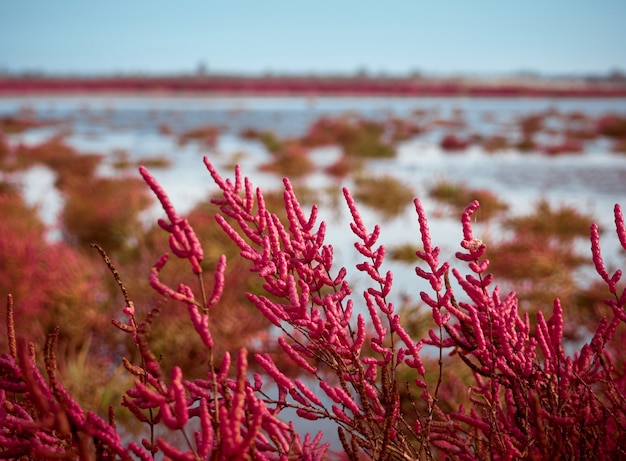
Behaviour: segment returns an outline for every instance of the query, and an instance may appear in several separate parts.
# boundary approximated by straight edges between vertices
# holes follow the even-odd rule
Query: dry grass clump
[[[412,120],[393,117],[388,119],[386,125],[392,136],[392,140],[394,143],[408,140],[421,134],[425,131],[424,127],[416,123]]]
[[[508,210],[508,204],[502,201],[492,192],[486,189],[473,189],[459,183],[455,183],[445,180],[439,180],[429,189],[428,193],[430,197],[438,201],[451,206],[453,214],[458,215],[468,204],[474,200],[478,200],[481,206],[477,211],[476,216],[483,220],[490,220]]]
[[[593,221],[593,217],[582,213],[574,207],[568,206],[562,206],[556,209],[551,206],[547,200],[541,199],[537,204],[533,213],[523,216],[508,218],[503,221],[503,225],[521,235],[531,235],[542,238],[547,238],[554,237],[562,241],[570,241],[577,237],[587,238],[589,233],[589,223]]]
[[[168,168],[172,166],[172,161],[167,156],[163,155],[151,156],[143,157],[136,161],[132,161],[128,152],[124,150],[115,150],[111,153],[113,158],[112,165],[115,170],[125,170],[138,167],[140,165],[152,168]]]
[[[275,154],[282,150],[283,146],[283,142],[271,131],[259,131],[255,129],[244,129],[240,134],[242,138],[250,140],[256,140],[262,143],[266,150],[271,153]]]
[[[210,148],[215,148],[220,132],[220,128],[212,125],[208,125],[190,130],[183,133],[178,136],[178,142],[182,145],[184,145],[191,141],[199,142]]]
[[[307,150],[303,146],[296,142],[290,141],[281,144],[278,151],[272,152],[272,159],[258,168],[262,171],[265,171],[292,178],[297,178],[305,176],[315,171],[315,163],[309,158]]]
[[[114,253],[133,243],[131,239],[143,230],[138,215],[152,203],[152,199],[147,192],[143,183],[139,178],[93,178],[85,181],[74,181],[64,189],[65,205],[62,214],[62,223],[66,238],[84,248],[88,248],[91,243],[97,243]]]
[[[597,130],[601,135],[613,138],[618,138],[622,139],[626,138],[626,116],[622,116],[615,114],[608,114],[601,117],[597,120],[596,126]]]
[[[151,204],[152,200],[140,179],[124,177],[114,178],[102,178],[95,175],[103,159],[102,155],[80,153],[65,143],[63,137],[58,136],[32,147],[20,145],[16,156],[18,160],[19,168],[24,169],[41,163],[56,172],[55,185],[66,201],[60,217],[64,239],[68,244],[85,249],[92,243],[98,243],[114,254],[126,247],[143,230],[138,215]]]
[[[29,129],[34,128],[41,126],[41,122],[27,118],[8,116],[4,117],[0,117],[0,132],[3,132],[7,134],[18,134],[23,132]]]
[[[470,140],[468,139],[461,138],[454,134],[446,134],[442,139],[439,144],[442,149],[449,152],[454,152],[463,151],[467,149],[470,144]]]
[[[130,154],[126,150],[122,149],[114,149],[111,153],[111,159],[112,167],[116,170],[123,170],[128,169],[133,167],[134,163],[130,158]]]
[[[531,137],[524,136],[513,145],[518,151],[523,152],[527,152],[534,151],[537,147],[537,145],[533,138]]]
[[[345,155],[341,155],[335,162],[323,169],[327,175],[338,178],[343,178],[348,176],[354,174],[359,171],[363,168],[363,163],[360,159],[352,157]]]
[[[510,280],[540,280],[555,276],[562,276],[566,273],[586,262],[588,258],[584,258],[574,254],[570,247],[567,252],[563,246],[550,243],[533,235],[516,234],[515,238],[499,243],[494,244],[490,247],[491,263],[490,268],[497,276]]]
[[[416,254],[417,251],[423,251],[423,248],[419,245],[411,243],[401,243],[403,244],[391,245],[387,245],[387,256],[393,260],[398,261],[409,263],[414,263],[420,260],[419,259]]]
[[[394,124],[387,125],[383,123],[371,120],[366,120],[353,116],[346,115],[338,118],[323,117],[314,122],[302,140],[304,145],[314,147],[333,145],[341,146],[345,155],[354,157],[367,158],[395,158],[395,142],[403,137],[406,130],[402,125]],[[394,127],[400,127],[399,135],[395,135]]]
[[[378,176],[360,175],[355,178],[355,183],[356,189],[354,195],[355,199],[376,210],[388,218],[394,217],[400,214],[412,201],[415,195],[414,191],[411,187],[394,177],[389,175]]]
[[[521,306],[530,312],[534,312],[538,310],[547,310],[552,306],[557,293],[560,301],[572,309],[576,308],[576,304],[572,300],[578,296],[584,288],[579,283],[575,276],[575,271],[588,262],[588,257],[583,257],[575,253],[571,244],[565,244],[552,240],[545,240],[535,235],[526,235],[517,232],[515,236],[505,241],[492,243],[489,250],[490,258],[490,271],[501,280],[503,285],[515,289]]]
[[[245,159],[249,157],[249,154],[244,151],[238,150],[238,151],[231,153],[225,161],[224,164],[224,168],[234,170],[236,166],[242,163]]]
[[[384,127],[374,122],[363,122],[355,132],[353,137],[343,144],[345,155],[364,158],[391,158],[395,157],[396,153],[395,147],[390,143],[385,141],[383,137],[384,133]]]
[[[45,165],[54,171],[57,175],[56,186],[61,189],[65,187],[74,178],[82,179],[92,177],[101,163],[104,156],[97,154],[93,154],[81,153],[66,144],[63,136],[56,136],[44,142],[32,147],[20,145],[17,150],[14,167],[16,169],[26,169],[34,165],[39,164]]]
[[[259,141],[272,156],[270,161],[260,166],[259,170],[293,178],[297,178],[305,176],[315,171],[315,164],[309,157],[308,146],[305,146],[300,140],[294,139],[280,140],[273,132],[267,131],[258,131],[254,129],[246,129],[240,134],[243,138]]]
[[[593,221],[593,217],[584,214],[572,207],[566,206],[554,208],[545,200],[541,200],[537,204],[533,212],[524,216],[508,218],[502,221],[503,226],[513,231],[513,235],[504,241],[491,243],[489,251],[491,264],[490,269],[499,279],[508,281],[515,289],[521,302],[531,311],[551,306],[557,293],[560,300],[569,306],[576,318],[581,319],[586,317],[580,310],[588,309],[588,297],[597,295],[597,291],[589,292],[590,288],[577,276],[576,271],[589,261],[588,257],[577,254],[574,249],[574,240],[578,238],[588,239],[589,235],[589,223]],[[570,328],[567,335],[576,336],[577,332]]]
[[[466,188],[462,184],[454,183],[444,180],[440,180],[431,187],[428,192],[430,197],[441,202],[455,206],[466,206],[467,202],[466,197]]]
[[[506,150],[509,146],[509,143],[506,137],[501,135],[494,135],[489,137],[488,137],[481,140],[482,147],[488,152],[492,153]]]
[[[559,143],[541,146],[541,151],[548,155],[573,154],[582,154],[584,151],[584,146],[581,140],[573,137],[569,137],[564,139]]]
[[[12,150],[9,144],[6,136],[0,130],[0,168],[4,170],[11,157]]]

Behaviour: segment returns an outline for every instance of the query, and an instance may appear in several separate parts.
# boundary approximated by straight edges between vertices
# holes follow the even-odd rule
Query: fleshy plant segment
[[[307,213],[300,204],[288,179],[284,180],[284,210],[268,210],[262,192],[236,167],[234,179],[224,179],[206,157],[203,162],[221,193],[213,202],[219,210],[214,217],[262,282],[262,292],[246,293],[249,300],[274,326],[276,349],[249,354],[245,349],[215,357],[211,317],[224,292],[227,258],[219,258],[210,284],[206,286],[202,245],[189,222],[176,212],[165,191],[144,167],[139,172],[160,201],[168,219],[158,223],[168,233],[171,254],[188,262],[198,284],[169,286],[161,277],[170,256],[164,253],[154,264],[149,275],[150,285],[160,294],[179,303],[208,352],[205,377],[187,380],[180,366],[164,369],[150,345],[150,325],[158,320],[159,306],[142,315],[104,249],[97,247],[124,295],[123,314],[112,322],[137,350],[137,364],[124,357],[123,366],[136,379],[123,398],[122,405],[145,430],[142,438],[129,442],[110,411],[106,418],[84,411],[57,378],[56,331],[49,334],[40,368],[35,346],[14,330],[12,297],[7,300],[8,351],[0,356],[0,458],[129,459],[225,460],[230,459],[332,459],[335,454],[322,434],[301,434],[289,416],[335,425],[343,453],[337,459],[552,459],[563,456],[569,459],[616,459],[626,456],[626,373],[622,352],[626,344],[626,291],[620,284],[622,271],[609,271],[602,258],[598,226],[591,225],[591,258],[606,289],[607,314],[574,352],[564,347],[563,328],[567,310],[556,297],[551,315],[538,312],[535,319],[519,311],[515,292],[502,293],[489,272],[487,244],[473,236],[472,217],[480,203],[471,202],[461,215],[462,238],[455,267],[440,258],[440,249],[432,241],[424,208],[417,198],[414,203],[422,242],[416,276],[426,281],[429,290],[414,294],[429,311],[431,326],[424,338],[414,337],[391,300],[393,273],[384,270],[385,247],[379,243],[380,225],[368,230],[348,189],[343,191],[359,261],[355,268],[368,280],[364,289],[356,293],[345,268],[337,265],[316,205]],[[458,393],[468,396],[449,408],[451,387],[445,370],[455,359],[469,378],[454,385]],[[626,228],[620,206],[614,210],[618,241],[626,250]],[[300,371],[296,376],[281,369],[277,349]]]

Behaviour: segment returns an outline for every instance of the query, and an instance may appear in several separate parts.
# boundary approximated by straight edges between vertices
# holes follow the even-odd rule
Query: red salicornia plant
[[[191,325],[209,351],[206,375],[203,379],[186,380],[180,367],[164,370],[150,347],[150,324],[156,320],[156,308],[140,318],[113,264],[99,247],[126,300],[122,318],[113,321],[118,328],[130,336],[141,357],[140,364],[124,359],[125,368],[137,378],[121,402],[147,431],[141,441],[127,441],[110,412],[108,420],[82,410],[57,379],[54,346],[56,332],[50,334],[43,354],[47,379],[38,367],[33,344],[20,339],[13,327],[13,307],[9,297],[7,322],[9,351],[0,357],[0,458],[155,459],[324,459],[334,457],[321,432],[314,436],[300,434],[290,419],[323,420],[335,426],[344,452],[336,457],[351,459],[618,459],[626,456],[626,373],[621,353],[626,345],[626,291],[618,285],[622,271],[609,274],[600,252],[598,227],[591,226],[592,258],[599,276],[606,283],[609,313],[576,351],[566,349],[562,338],[564,310],[557,298],[549,318],[538,312],[536,322],[519,312],[515,293],[501,294],[488,270],[487,245],[473,236],[471,217],[480,205],[473,201],[462,214],[463,240],[457,258],[466,272],[440,261],[440,248],[433,245],[423,207],[417,198],[415,202],[423,249],[416,254],[426,264],[416,268],[416,275],[429,283],[429,292],[418,293],[421,300],[432,312],[432,326],[426,338],[411,338],[390,298],[394,275],[382,270],[386,248],[378,243],[380,228],[367,229],[347,188],[343,192],[352,220],[350,226],[361,261],[356,267],[369,281],[361,293],[353,293],[346,268],[335,266],[332,245],[325,242],[326,223],[317,221],[317,207],[305,214],[288,179],[284,179],[284,219],[266,208],[263,193],[236,169],[234,181],[222,178],[207,158],[203,161],[222,194],[212,201],[220,208],[215,218],[263,283],[263,293],[248,293],[249,300],[275,327],[276,344],[301,371],[297,378],[281,370],[275,353],[257,353],[253,358],[265,374],[252,373],[248,367],[249,355],[243,348],[233,361],[229,353],[214,358],[211,315],[223,292],[226,258],[219,259],[210,291],[204,284],[202,244],[187,221],[179,216],[157,181],[143,167],[139,171],[162,204],[168,219],[158,222],[170,236],[170,250],[176,257],[186,259],[198,280],[197,286],[169,286],[158,278],[169,258],[165,254],[152,266],[150,286],[187,309]],[[453,354],[473,377],[464,390],[466,403],[449,410],[444,368]],[[615,222],[620,243],[626,250],[626,229],[620,207],[615,207]]]

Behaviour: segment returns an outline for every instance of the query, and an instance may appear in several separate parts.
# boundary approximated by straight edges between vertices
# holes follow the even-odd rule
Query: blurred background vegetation
[[[134,348],[111,323],[111,318],[120,318],[124,301],[114,280],[91,243],[102,246],[116,265],[141,318],[157,313],[150,332],[150,344],[167,370],[177,363],[190,378],[204,375],[208,353],[190,329],[186,308],[160,297],[149,286],[146,276],[159,256],[168,251],[166,232],[154,224],[145,225],[144,215],[156,202],[134,170],[139,163],[155,168],[168,168],[171,162],[165,158],[147,158],[132,162],[124,151],[113,154],[114,176],[100,174],[105,156],[76,151],[61,134],[35,145],[10,145],[7,135],[40,126],[35,119],[4,118],[0,127],[0,217],[0,293],[14,295],[18,330],[37,343],[56,326],[60,326],[59,347],[61,379],[87,409],[103,413],[110,404],[118,405],[129,378],[120,366],[121,355],[138,361]],[[588,238],[589,226],[595,219],[569,206],[555,207],[541,200],[528,215],[510,215],[510,206],[487,188],[475,189],[462,183],[438,180],[430,184],[427,194],[439,204],[439,217],[458,216],[469,202],[476,199],[482,203],[476,217],[493,228],[487,255],[499,285],[516,290],[523,310],[550,312],[556,294],[567,308],[565,335],[568,341],[577,342],[590,333],[585,326],[594,323],[605,313],[603,287],[589,283],[579,274],[590,267],[590,258],[580,256],[575,246]],[[303,136],[284,139],[269,131],[243,130],[242,138],[260,143],[269,154],[269,161],[258,166],[261,171],[291,178],[301,203],[338,203],[338,192],[312,187],[300,179],[319,172],[335,178],[351,178],[355,200],[376,213],[383,222],[409,209],[416,191],[392,175],[369,170],[367,161],[394,157],[400,142],[429,129],[417,119],[374,121],[348,115],[333,118],[323,117],[314,122]],[[208,196],[186,214],[204,246],[203,268],[208,285],[220,254],[227,255],[226,289],[222,301],[210,314],[218,361],[224,351],[234,352],[244,345],[250,350],[270,350],[287,374],[298,371],[273,345],[271,325],[248,303],[245,292],[260,293],[263,289],[239,251],[213,219],[217,210]],[[26,204],[16,174],[35,166],[45,166],[54,173],[56,190],[61,194],[64,205],[52,230],[42,222],[37,207]],[[417,338],[427,335],[430,314],[416,294],[403,300],[402,312],[408,330]],[[471,378],[459,373],[461,362],[453,356],[446,358],[445,396],[452,405],[466,399],[455,385]],[[173,287],[183,282],[199,293],[198,281],[190,272],[185,261],[171,259],[160,277]],[[624,120],[601,118],[595,124],[584,118],[587,138],[592,125],[597,136],[624,139]],[[220,129],[209,126],[178,134],[179,145],[194,142],[212,148]],[[389,246],[387,256],[411,270],[418,246],[400,243]],[[531,144],[546,117],[533,115],[519,120],[524,141]],[[330,164],[319,166],[310,152],[321,146],[340,146],[340,155]],[[267,207],[284,219],[281,191],[265,190]],[[505,138],[474,138],[467,142],[484,143],[488,151],[508,145]],[[457,152],[468,146],[448,137],[441,140],[441,148]],[[431,379],[436,380],[438,367],[433,359]],[[6,336],[0,335],[0,347],[6,347]],[[56,230],[59,238],[50,238],[50,231]],[[407,402],[420,398],[406,394]],[[176,136],[170,128],[161,131]]]

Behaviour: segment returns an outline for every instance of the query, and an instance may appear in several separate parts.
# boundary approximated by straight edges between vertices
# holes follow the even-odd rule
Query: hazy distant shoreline
[[[520,77],[492,78],[458,77],[452,78],[333,77],[313,76],[264,76],[260,77],[240,76],[209,76],[162,76],[82,77],[14,76],[0,76],[0,96],[95,94],[182,94],[197,93],[209,95],[256,95],[279,96],[283,95],[316,96],[344,96],[473,97],[626,97],[626,79],[611,80],[607,79],[561,78]]]

